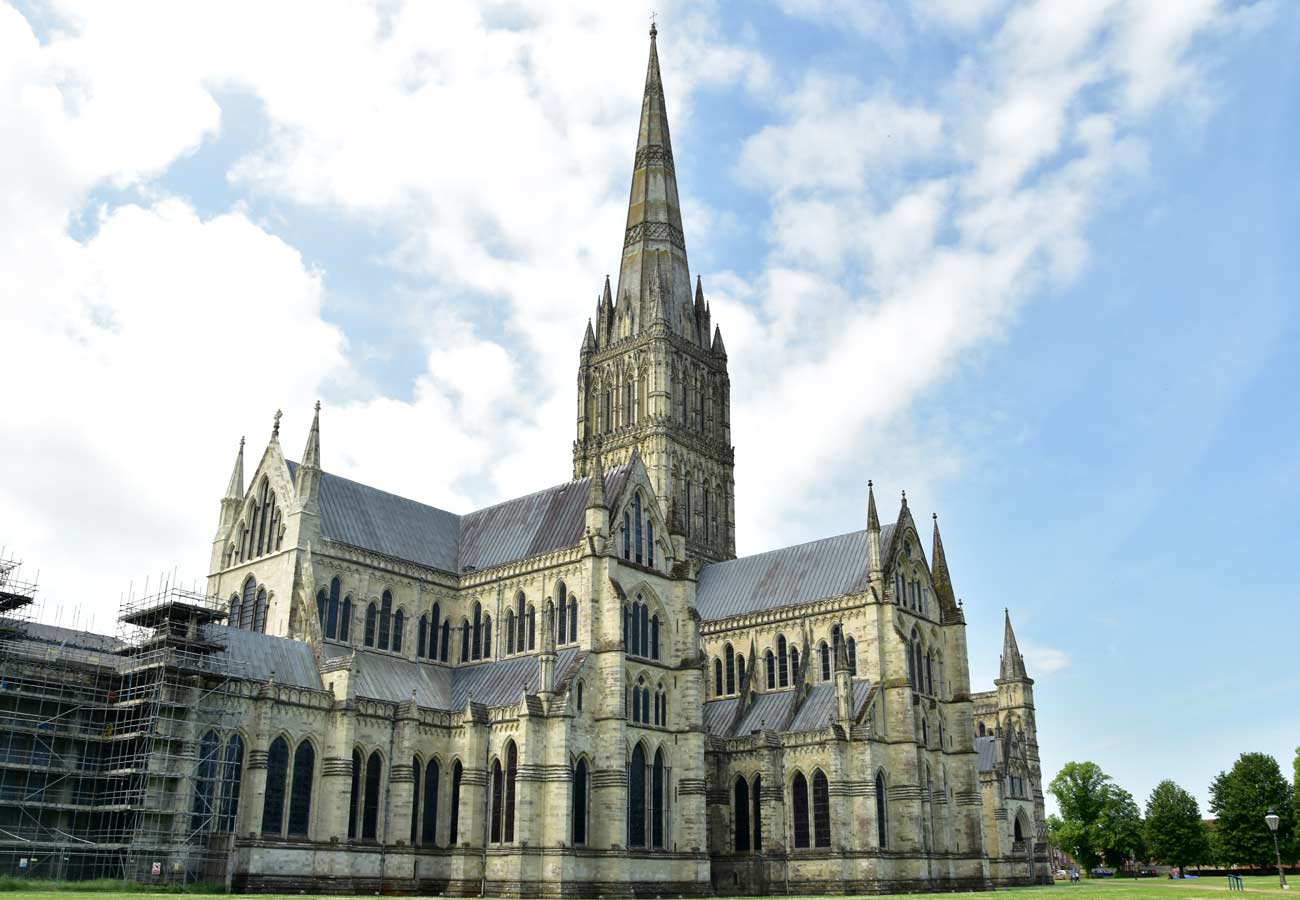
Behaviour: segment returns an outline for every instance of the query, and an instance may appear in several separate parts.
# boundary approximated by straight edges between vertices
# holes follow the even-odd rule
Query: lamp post
[[[1289,887],[1283,870],[1278,842],[1277,833],[1280,822],[1279,816],[1273,811],[1269,810],[1265,817],[1266,824],[1271,832],[1275,843],[1275,852],[1277,859],[1277,863],[1281,888],[1286,889]]]

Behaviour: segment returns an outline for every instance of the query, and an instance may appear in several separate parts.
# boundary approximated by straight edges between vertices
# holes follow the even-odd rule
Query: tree
[[[1212,783],[1210,806],[1217,818],[1216,829],[1223,855],[1229,863],[1269,868],[1276,865],[1273,837],[1266,825],[1264,817],[1270,809],[1281,818],[1277,838],[1281,848],[1291,848],[1295,819],[1295,811],[1292,786],[1285,780],[1276,759],[1264,753],[1244,753],[1229,771],[1220,773]]]
[[[1201,817],[1198,803],[1192,795],[1171,780],[1166,780],[1159,783],[1150,795],[1145,808],[1147,845],[1153,857],[1167,864],[1183,869],[1209,860],[1209,850],[1206,827]]]
[[[1120,870],[1128,859],[1139,859],[1146,855],[1142,819],[1137,804],[1130,793],[1117,785],[1104,785],[1102,810],[1097,823],[1099,846],[1103,859],[1109,867]]]
[[[1060,811],[1060,818],[1053,817],[1057,823],[1053,831],[1053,839],[1059,847],[1067,852],[1088,872],[1098,864],[1102,845],[1099,824],[1112,781],[1094,762],[1068,762],[1050,783],[1049,790],[1056,800]]]

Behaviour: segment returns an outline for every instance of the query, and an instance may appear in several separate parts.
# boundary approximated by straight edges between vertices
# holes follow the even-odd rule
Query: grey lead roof
[[[224,649],[215,654],[218,661],[229,661],[232,665],[232,676],[263,683],[273,676],[275,683],[317,690],[323,687],[311,646],[303,641],[218,625],[209,625],[206,630],[217,641],[224,642]]]
[[[797,691],[785,690],[758,693],[754,695],[750,707],[733,729],[732,722],[740,698],[726,698],[706,702],[704,710],[704,728],[709,734],[719,737],[746,736],[759,729],[781,732],[815,731],[826,727],[836,712],[835,684],[827,682],[810,686],[807,695],[796,711]],[[865,679],[856,679],[851,682],[853,694],[852,708],[856,717],[867,698],[872,685]]]
[[[576,544],[582,539],[590,484],[589,476],[460,516],[323,471],[320,491],[321,531],[326,538],[455,574],[474,569],[483,569]],[[612,499],[620,495],[630,473],[630,463],[605,472],[606,496]],[[296,477],[297,463],[287,462],[291,477]]]
[[[863,530],[751,556],[705,565],[700,570],[696,596],[696,607],[702,618],[707,621],[768,609],[798,604],[864,590],[868,583],[867,531]],[[892,536],[894,525],[881,529],[882,554]]]
[[[408,701],[414,692],[417,704],[422,707],[454,711],[463,710],[472,693],[474,703],[490,707],[512,705],[518,701],[525,686],[530,695],[536,693],[540,682],[539,659],[537,654],[469,664],[452,668],[429,664],[381,652],[357,650],[353,673],[353,693],[358,697],[396,703]],[[554,680],[559,685],[579,653],[574,647],[557,651]],[[329,656],[345,656],[353,652],[351,648],[326,642],[324,646]]]
[[[997,759],[997,737],[993,735],[976,737],[977,767],[979,772],[991,772],[996,769]]]

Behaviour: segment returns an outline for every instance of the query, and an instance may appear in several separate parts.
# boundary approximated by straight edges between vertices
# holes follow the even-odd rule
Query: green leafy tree
[[[1049,791],[1057,801],[1060,814],[1053,832],[1053,839],[1057,845],[1075,859],[1086,873],[1096,866],[1100,858],[1103,844],[1100,832],[1100,822],[1112,781],[1094,762],[1075,762],[1071,761],[1064,766],[1049,785]]]
[[[1138,860],[1146,855],[1142,818],[1138,807],[1131,793],[1112,783],[1103,787],[1103,798],[1102,809],[1097,824],[1097,833],[1102,856],[1107,866],[1118,870],[1130,859]]]
[[[1212,783],[1210,806],[1216,817],[1216,832],[1226,863],[1272,868],[1276,861],[1273,838],[1265,823],[1265,815],[1272,809],[1281,819],[1277,837],[1282,848],[1292,848],[1295,810],[1292,785],[1286,781],[1276,760],[1264,753],[1244,753],[1229,771],[1220,773]]]
[[[1171,780],[1166,780],[1159,783],[1150,795],[1145,808],[1146,825],[1145,834],[1148,848],[1153,857],[1164,863],[1181,868],[1210,861],[1207,828],[1201,817],[1198,803],[1192,795]]]

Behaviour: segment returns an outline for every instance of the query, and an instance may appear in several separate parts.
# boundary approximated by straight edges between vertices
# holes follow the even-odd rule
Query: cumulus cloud
[[[779,104],[782,118],[753,134],[742,149],[737,175],[772,198],[767,268],[753,278],[736,277],[713,312],[728,334],[734,392],[733,437],[749,471],[763,472],[760,484],[782,484],[780,493],[738,486],[738,515],[750,550],[817,533],[828,509],[803,502],[833,472],[862,483],[893,453],[910,451],[909,481],[927,468],[928,460],[891,441],[900,412],[961,367],[973,350],[1001,337],[1025,300],[1078,275],[1088,258],[1088,225],[1099,206],[1137,181],[1146,167],[1146,127],[1151,110],[1202,83],[1209,61],[1197,51],[1197,39],[1225,25],[1216,2],[1183,5],[1172,22],[1159,21],[1164,4],[1098,2],[989,4],[963,19],[939,2],[913,9],[922,27],[968,29],[968,50],[947,81],[907,102],[888,100],[889,85],[853,83],[840,74],[811,73]],[[791,11],[830,23],[837,9],[832,3],[797,3]]]
[[[572,433],[574,365],[585,312],[617,259],[645,50],[645,11],[625,4],[154,4],[139,18],[99,4],[55,3],[29,18],[0,5],[0,328],[0,381],[10,386],[4,471],[23,473],[0,484],[0,514],[30,559],[40,561],[57,600],[101,605],[134,575],[173,563],[199,576],[238,434],[247,433],[256,458],[276,407],[285,408],[285,452],[296,457],[312,400],[325,394],[324,450],[327,468],[456,510],[530,490],[565,476]],[[1143,122],[1174,91],[1204,99],[1202,38],[1249,15],[1201,0],[1166,15],[1167,4],[918,1],[915,6],[786,0],[787,13],[869,35],[898,53],[933,29],[960,35],[970,49],[951,77],[925,91],[904,81],[863,84],[844,72],[776,71],[760,49],[722,32],[711,4],[668,9],[661,56],[681,168],[698,153],[732,154],[738,183],[765,196],[771,214],[755,223],[703,206],[687,184],[684,199],[692,247],[709,246],[700,224],[726,221],[768,243],[760,264],[704,274],[731,356],[742,551],[822,532],[807,497],[842,503],[829,486],[837,473],[856,480],[868,455],[878,478],[941,479],[961,471],[961,452],[913,428],[901,413],[1001,330],[1043,284],[1070,278],[1086,263],[1089,215],[1144,167]],[[341,325],[330,323],[331,262],[311,262],[257,212],[259,201],[383,237],[382,271],[416,286],[398,327],[422,349],[409,385],[377,387]],[[229,201],[215,215],[165,180],[174,165],[223,135],[223,95],[251,96],[266,127],[224,163]],[[747,94],[764,113],[739,147],[705,147],[688,137],[703,92],[720,89]],[[360,299],[350,314],[386,320],[396,314]]]
[[[1032,677],[1038,677],[1050,675],[1069,666],[1071,661],[1068,655],[1064,650],[1048,646],[1029,644],[1022,644],[1022,654],[1025,660],[1026,668]]]

